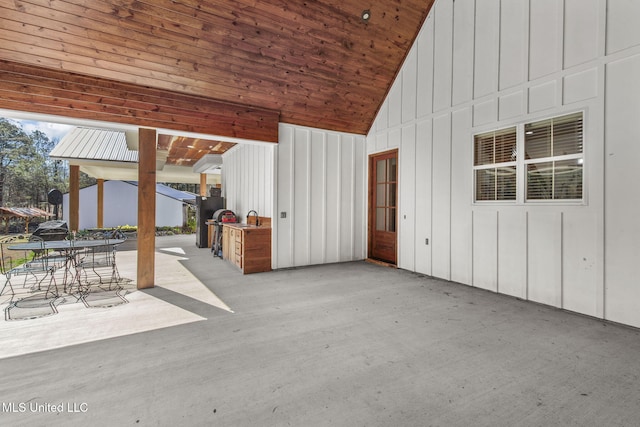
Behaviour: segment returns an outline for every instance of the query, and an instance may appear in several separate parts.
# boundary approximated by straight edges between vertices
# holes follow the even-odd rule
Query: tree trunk
[[[0,171],[0,207],[4,206],[3,201],[3,195],[4,185],[5,175],[4,171]]]

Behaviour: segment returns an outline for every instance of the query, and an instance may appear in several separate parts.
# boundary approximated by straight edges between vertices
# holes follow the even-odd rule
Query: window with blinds
[[[509,201],[526,202],[562,200],[567,201],[583,201],[583,169],[584,159],[583,112],[571,114],[530,123],[522,124],[510,128],[474,135],[474,193],[476,202],[489,201]]]
[[[532,123],[524,125],[524,147],[526,171],[526,200],[582,200],[583,172],[583,113],[577,113]]]
[[[477,135],[474,142],[474,167],[475,189],[475,201],[516,200],[516,173],[517,139],[516,127]]]

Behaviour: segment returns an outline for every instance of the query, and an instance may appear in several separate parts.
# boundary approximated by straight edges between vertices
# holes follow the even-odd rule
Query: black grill
[[[237,223],[237,218],[234,212],[230,210],[224,209],[220,209],[214,212],[212,220],[214,221],[214,232],[212,248],[213,255],[222,258],[222,228],[224,223]]]
[[[63,240],[67,237],[69,232],[67,222],[58,220],[52,220],[54,221],[49,221],[39,224],[38,228],[32,233],[32,236],[36,236],[45,241]]]

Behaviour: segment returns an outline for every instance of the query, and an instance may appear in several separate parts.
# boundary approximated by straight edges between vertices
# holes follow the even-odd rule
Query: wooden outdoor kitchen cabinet
[[[240,224],[223,224],[222,245],[223,258],[235,265],[245,274],[268,271],[271,271],[271,227],[264,227],[248,226]]]

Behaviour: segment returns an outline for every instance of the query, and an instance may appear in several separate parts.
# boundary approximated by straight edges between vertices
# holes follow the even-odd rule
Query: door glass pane
[[[378,160],[376,166],[377,170],[376,175],[376,182],[381,183],[381,182],[385,182],[386,178],[386,160]]]
[[[385,231],[385,208],[376,208],[376,230],[381,231]]]
[[[397,206],[396,205],[396,188],[397,184],[395,183],[391,183],[387,185],[388,190],[387,205],[393,207]]]
[[[389,165],[388,170],[389,174],[387,180],[387,181],[394,182],[396,181],[397,169],[397,160],[396,158],[392,158],[387,161],[389,161]]]
[[[384,184],[377,184],[376,187],[376,206],[385,206],[385,191],[386,185]]]
[[[394,208],[389,208],[388,211],[388,218],[387,231],[394,232],[396,231],[396,209]]]

